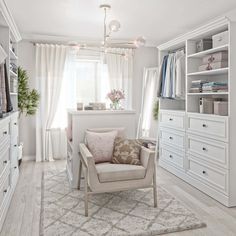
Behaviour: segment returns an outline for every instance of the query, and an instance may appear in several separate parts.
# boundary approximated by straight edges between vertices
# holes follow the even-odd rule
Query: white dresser
[[[186,139],[185,130],[185,126],[186,128],[185,121],[186,121],[185,116],[185,112],[179,111],[178,111],[161,110],[160,117],[160,132],[159,130],[160,141],[159,154],[161,158],[161,162],[162,161],[176,168],[181,172],[184,172],[185,148],[185,137]]]
[[[164,44],[159,46],[159,59],[161,64],[163,57],[172,51],[180,48],[185,50],[186,58],[186,73],[185,84],[186,92],[185,99],[160,99],[160,112],[159,123],[160,127],[159,136],[160,148],[159,165],[177,176],[228,207],[236,206],[236,160],[235,156],[236,152],[236,94],[235,90],[236,86],[236,56],[235,52],[236,48],[236,23],[232,22],[228,19],[223,17],[209,23]],[[228,101],[228,116],[223,116],[212,114],[204,114],[200,113],[199,104],[200,98],[220,99],[224,101]],[[202,58],[211,54],[223,51],[228,51],[228,67],[219,69],[204,71],[199,71],[198,69],[202,62]],[[196,52],[196,43],[203,38],[208,38],[218,33],[228,31],[229,41],[227,44],[201,52]],[[210,82],[216,81],[228,83],[228,91],[218,92],[190,92],[191,82],[199,80]]]
[[[15,188],[18,178],[19,174],[18,163],[18,112],[15,112],[8,115],[7,117],[0,119],[0,230],[3,223]]]
[[[0,44],[1,50],[5,52],[6,58],[5,60],[6,64],[7,72],[9,83],[9,87],[10,97],[13,109],[13,111],[5,115],[4,118],[0,118],[0,232],[4,222],[14,191],[19,176],[18,159],[18,91],[17,87],[18,82],[18,78],[17,71],[13,69],[13,63],[16,68],[18,64],[18,55],[17,44],[21,39],[20,33],[8,8],[4,0],[0,0]]]

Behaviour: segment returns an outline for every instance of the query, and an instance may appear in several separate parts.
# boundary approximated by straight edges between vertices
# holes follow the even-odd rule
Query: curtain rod
[[[28,41],[34,45],[32,46],[36,46],[36,44],[55,44],[64,46],[68,46],[68,47],[71,45],[67,45],[63,43],[47,42],[40,42]]]
[[[30,43],[32,43],[35,47],[37,43],[38,44],[53,44],[69,47],[74,47],[64,43],[48,42],[38,42],[30,41]],[[89,48],[95,48],[97,48],[95,47],[100,48],[101,46],[100,44],[96,44],[90,45],[92,44],[86,46],[89,47],[87,48],[80,47],[82,48],[80,49],[85,49],[89,50]],[[124,47],[117,45],[117,47],[107,47],[110,48],[118,48],[131,49],[135,49],[137,48],[131,47],[126,46]]]

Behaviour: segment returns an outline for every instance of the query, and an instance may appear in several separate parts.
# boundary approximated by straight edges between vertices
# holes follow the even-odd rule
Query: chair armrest
[[[141,147],[140,159],[142,166],[146,168],[147,170],[148,164],[150,160],[155,158],[155,151],[151,151],[150,149],[143,147]]]
[[[83,164],[84,173],[85,179],[87,179],[89,187],[94,191],[96,191],[97,186],[100,184],[99,181],[96,168],[95,161],[92,155],[85,144],[84,143],[80,143],[79,148],[81,160]]]
[[[95,167],[95,163],[92,155],[85,144],[84,143],[80,143],[79,148],[79,150],[81,154],[82,161],[86,168],[89,168],[89,165],[94,164]]]

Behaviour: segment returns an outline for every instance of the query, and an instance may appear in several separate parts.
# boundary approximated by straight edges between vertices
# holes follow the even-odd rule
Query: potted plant
[[[153,116],[154,120],[158,120],[159,112],[159,100],[155,102],[153,109]]]
[[[26,115],[33,115],[36,113],[40,97],[40,94],[34,89],[30,89],[29,86],[29,78],[27,74],[27,71],[20,67],[18,67],[18,100],[19,116]],[[21,162],[22,156],[23,143],[20,143],[19,148],[19,159]]]

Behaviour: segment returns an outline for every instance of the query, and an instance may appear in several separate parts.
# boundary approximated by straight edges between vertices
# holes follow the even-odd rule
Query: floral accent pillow
[[[140,158],[141,143],[137,140],[133,140],[117,138],[115,139],[113,155],[112,159],[112,163],[119,164],[124,164],[141,165]]]
[[[86,136],[87,146],[89,150],[93,156],[95,161],[95,163],[107,162],[111,162],[113,152],[114,144],[115,139],[117,135],[117,131],[106,132],[102,133],[86,131]]]

